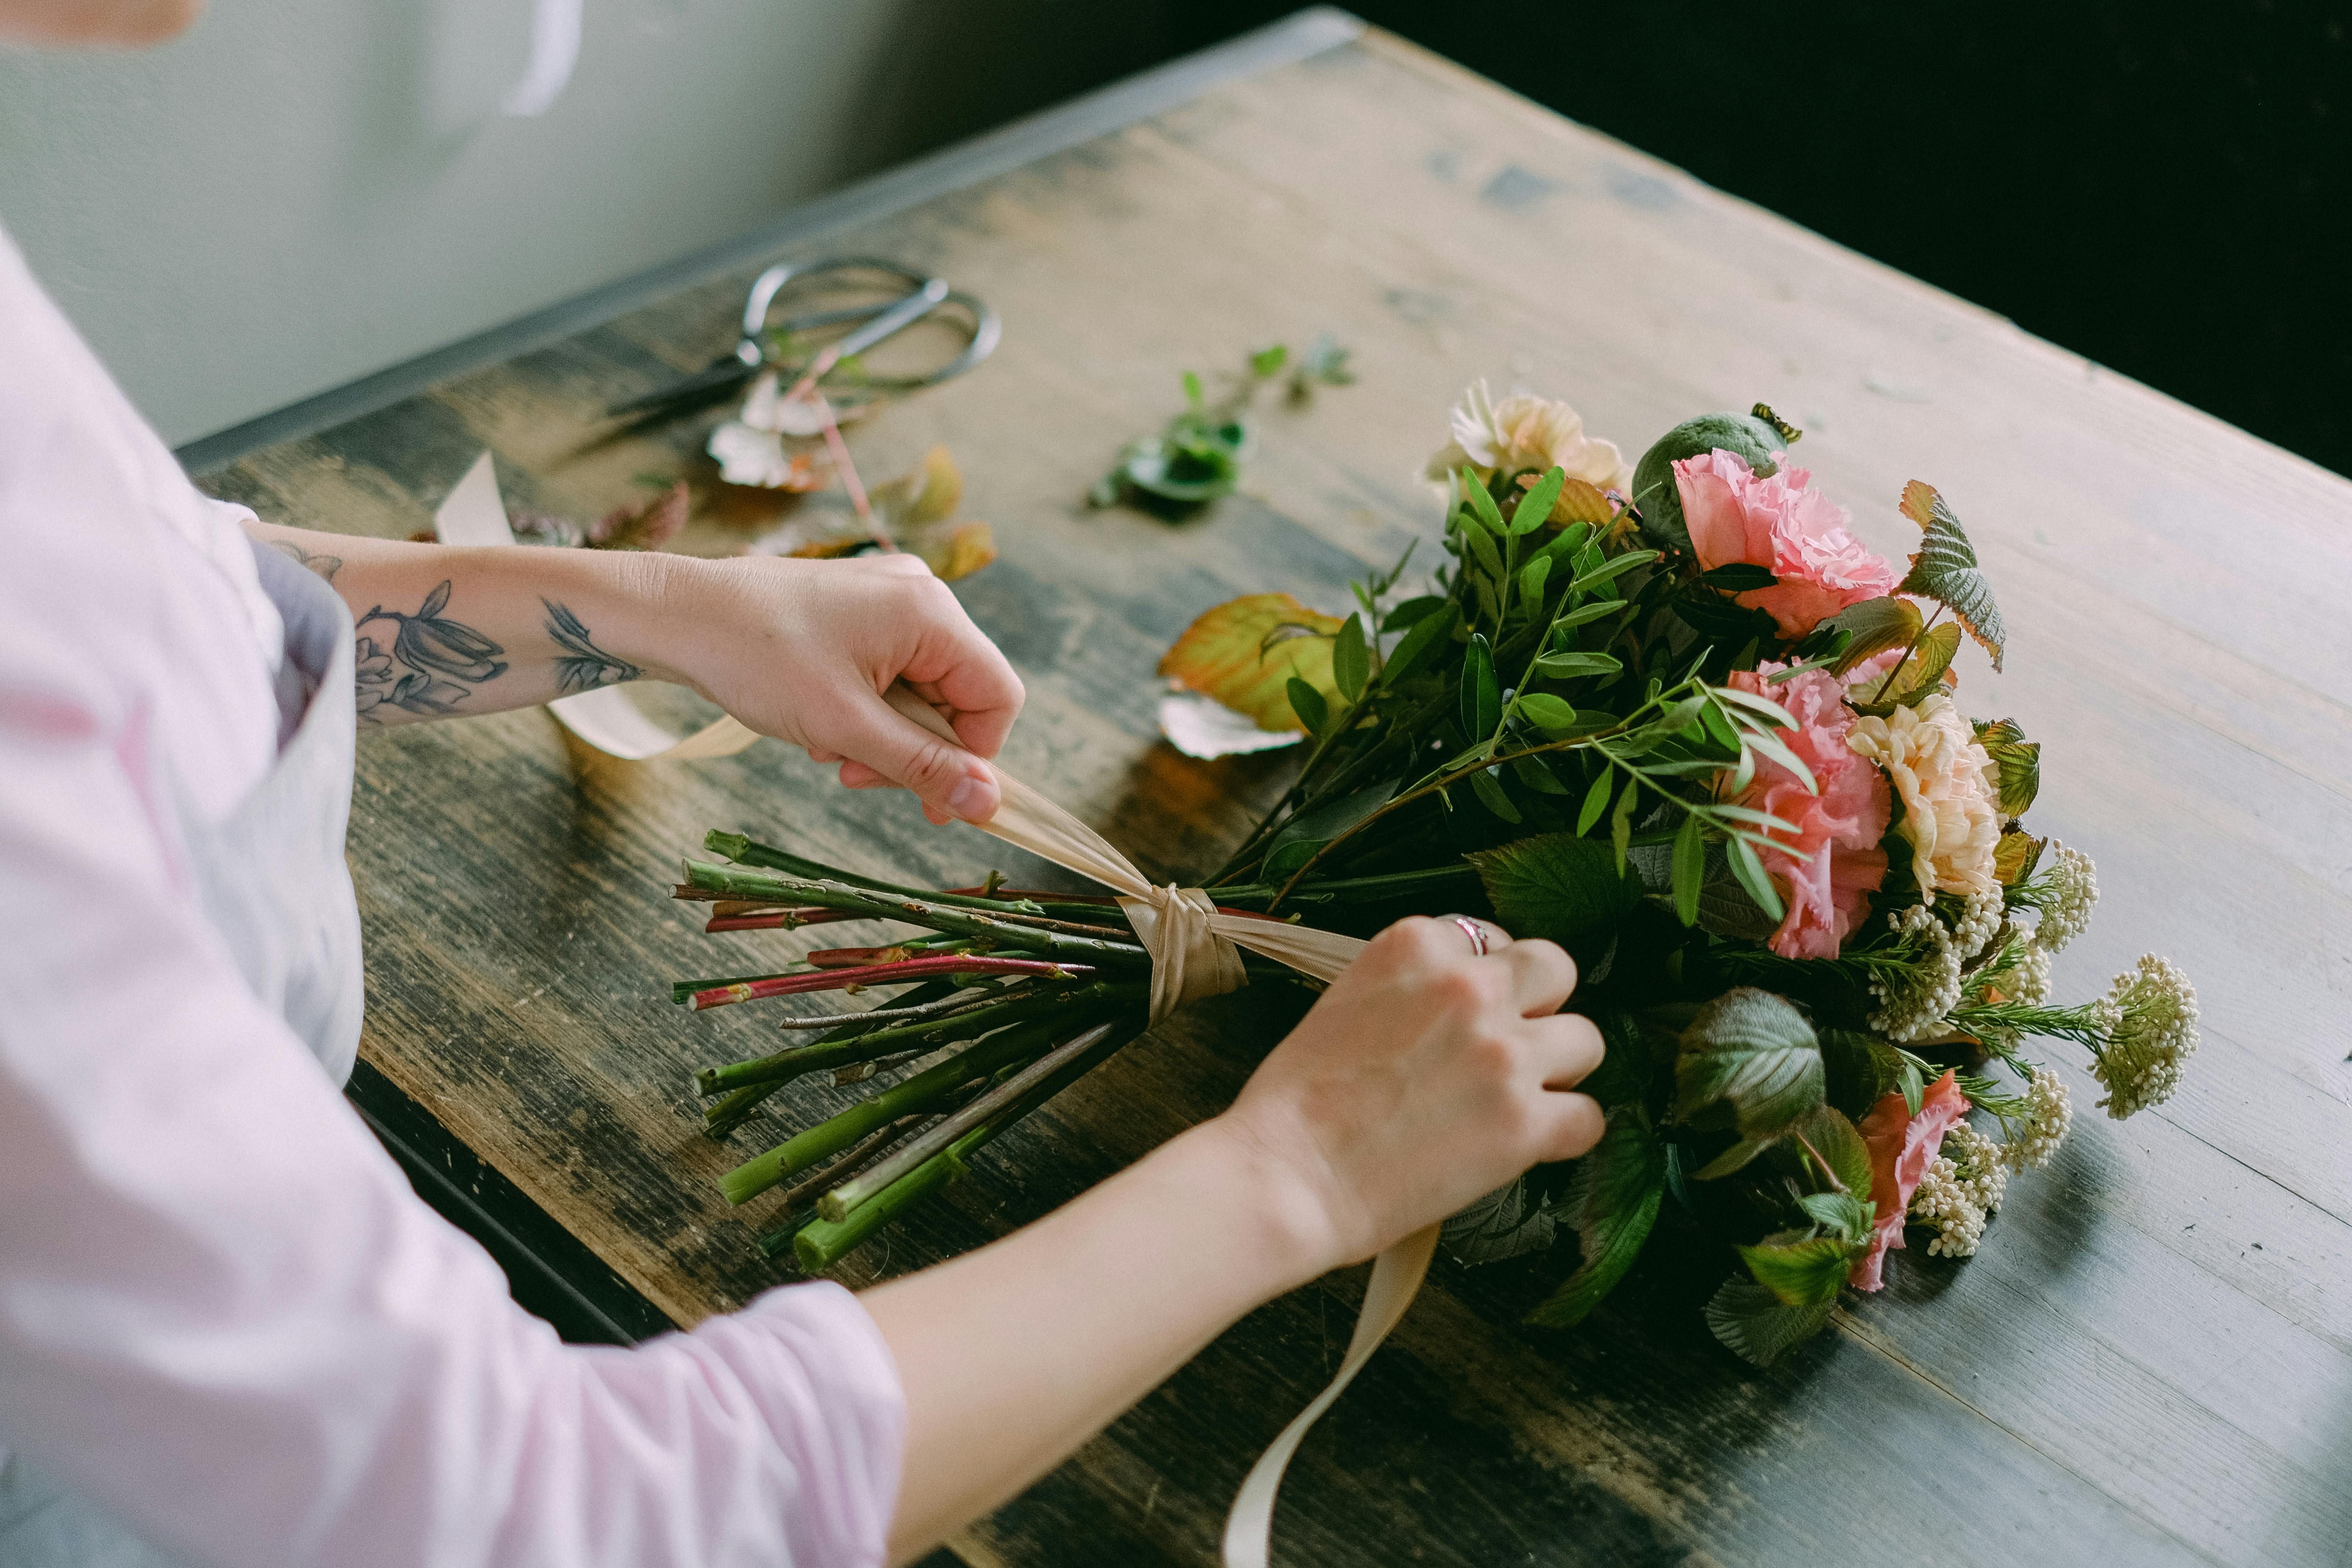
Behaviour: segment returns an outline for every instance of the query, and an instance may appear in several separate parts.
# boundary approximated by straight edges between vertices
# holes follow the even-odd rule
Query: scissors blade
[[[829,348],[834,363],[863,351],[931,312],[947,296],[950,289],[943,279],[932,278],[896,304],[873,318],[867,324],[851,332]]]

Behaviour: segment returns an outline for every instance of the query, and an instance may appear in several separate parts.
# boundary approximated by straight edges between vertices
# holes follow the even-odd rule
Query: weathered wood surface
[[[1973,1262],[1902,1257],[1893,1287],[1773,1373],[1748,1370],[1708,1340],[1696,1308],[1722,1265],[1681,1279],[1654,1258],[1578,1334],[1518,1328],[1559,1261],[1439,1269],[1391,1344],[1304,1448],[1283,1496],[1276,1555],[1285,1563],[2344,1563],[2352,1551],[2352,486],[1376,34],[800,249],[903,257],[998,302],[1009,331],[994,362],[855,433],[869,478],[946,441],[1005,555],[960,591],[1023,669],[1032,703],[1006,760],[1166,876],[1207,868],[1280,782],[1281,760],[1191,763],[1155,741],[1153,660],[1192,614],[1235,593],[1277,586],[1340,608],[1345,580],[1436,522],[1412,472],[1473,376],[1561,395],[1631,450],[1689,412],[1767,399],[1809,431],[1800,454],[1882,549],[1904,547],[1895,494],[1915,475],[1940,484],[1975,535],[2014,629],[2006,676],[1966,663],[1967,704],[2050,741],[2035,822],[2097,857],[2105,897],[2095,928],[2061,961],[2061,994],[2087,994],[2146,948],[2175,954],[2201,986],[2206,1043],[2179,1099],[2120,1126],[2090,1110],[2096,1086],[2069,1060],[2079,1127],[2053,1170],[2020,1180]],[[405,728],[362,746],[351,847],[369,935],[369,1058],[680,1321],[730,1308],[781,1279],[710,1186],[723,1165],[845,1098],[802,1086],[723,1152],[698,1138],[689,1069],[770,1047],[759,1007],[691,1016],[666,1002],[668,978],[763,968],[814,943],[773,933],[707,939],[662,894],[673,856],[715,825],[800,842],[845,864],[971,879],[1004,854],[973,834],[929,831],[903,800],[845,793],[773,744],[723,762],[633,769],[583,752],[540,713]],[[284,522],[394,536],[415,531],[483,445],[496,449],[510,499],[593,516],[649,471],[695,481],[694,549],[728,549],[778,508],[717,489],[696,422],[598,447],[593,412],[724,347],[743,279],[730,275],[361,420],[249,457],[206,481]],[[1247,1461],[1337,1363],[1361,1277],[1352,1272],[1262,1309],[1057,1473],[954,1544],[972,1564],[1202,1563]],[[1022,1224],[1225,1101],[1285,1023],[1284,1004],[1244,993],[1180,1017],[991,1150],[970,1180],[843,1268],[852,1284],[918,1266]],[[1085,510],[1079,498],[1121,442],[1170,412],[1178,372],[1328,328],[1356,350],[1363,384],[1270,416],[1246,495],[1187,525]]]

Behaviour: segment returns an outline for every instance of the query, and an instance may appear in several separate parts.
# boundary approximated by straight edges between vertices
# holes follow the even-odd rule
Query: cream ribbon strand
[[[1187,1002],[1240,988],[1247,982],[1238,948],[1247,948],[1320,980],[1337,979],[1366,944],[1361,940],[1277,921],[1220,913],[1202,890],[1155,886],[1108,840],[1046,797],[983,759],[1000,789],[1001,806],[981,830],[1113,889],[1152,961],[1150,1015],[1155,1022]],[[1225,1568],[1267,1568],[1273,1510],[1286,1465],[1308,1430],[1341,1394],[1402,1317],[1417,1292],[1433,1254],[1441,1226],[1432,1226],[1386,1248],[1376,1259],[1345,1359],[1328,1386],[1291,1421],[1254,1466],[1232,1504],[1222,1545]],[[588,744],[616,757],[637,762],[732,755],[760,737],[730,716],[681,739],[672,736],[616,688],[604,688],[551,701],[549,710]],[[514,543],[487,450],[445,501],[435,521],[443,542],[479,546]],[[935,736],[961,749],[961,742],[945,717],[903,685],[886,693],[892,708]]]
[[[1366,944],[1361,940],[1283,922],[1217,912],[1203,890],[1153,887],[1120,852],[1075,816],[992,763],[987,763],[1001,790],[1001,807],[982,830],[1114,889],[1153,960],[1151,1006],[1155,1021],[1186,1001],[1238,988],[1246,982],[1235,945],[1248,948],[1319,979],[1335,980]],[[1331,1382],[1283,1431],[1255,1464],[1232,1504],[1223,1541],[1224,1568],[1267,1568],[1272,1519],[1279,1486],[1290,1458],[1314,1423],[1333,1405],[1404,1314],[1425,1276],[1441,1231],[1434,1224],[1390,1247],[1376,1259],[1346,1356]],[[887,694],[894,709],[950,744],[961,745],[948,720],[904,686]]]

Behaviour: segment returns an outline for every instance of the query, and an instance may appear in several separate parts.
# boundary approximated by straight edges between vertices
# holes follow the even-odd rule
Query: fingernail
[[[958,818],[972,824],[984,823],[992,816],[997,805],[996,792],[992,784],[975,776],[968,776],[952,790],[946,803],[948,810]]]

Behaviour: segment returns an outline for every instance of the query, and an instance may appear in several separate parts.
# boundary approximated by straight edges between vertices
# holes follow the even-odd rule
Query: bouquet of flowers
[[[1963,526],[1937,489],[1914,480],[1898,500],[1920,543],[1903,568],[1869,552],[1789,452],[1800,436],[1763,406],[1685,421],[1630,466],[1565,405],[1524,395],[1494,402],[1481,384],[1469,392],[1428,475],[1445,489],[1444,559],[1422,594],[1400,594],[1413,554],[1357,587],[1354,614],[1322,616],[1283,594],[1253,595],[1205,613],[1171,650],[1161,672],[1264,732],[1297,731],[1308,749],[1295,784],[1205,890],[1223,910],[1366,935],[1404,913],[1473,912],[1570,949],[1583,976],[1574,1005],[1601,1024],[1609,1052],[1585,1088],[1607,1109],[1607,1132],[1584,1159],[1536,1170],[1450,1221],[1444,1243],[1465,1263],[1519,1255],[1574,1234],[1576,1261],[1530,1321],[1565,1328],[1589,1315],[1653,1238],[1724,1248],[1734,1270],[1704,1309],[1726,1345],[1761,1364],[1822,1327],[1843,1288],[1874,1291],[1908,1229],[1944,1257],[1973,1255],[2011,1176],[2048,1163],[2073,1115],[2063,1082],[2024,1053],[2036,1037],[2084,1049],[2115,1119],[2168,1099],[2197,1041],[2195,992],[2173,964],[2149,955],[2096,1000],[2062,1006],[2051,995],[2051,958],[2086,926],[2098,889],[2088,858],[2029,832],[2040,751],[2015,722],[1964,714],[1952,663],[1966,634],[2000,665],[2005,629]],[[735,1202],[789,1182],[782,1223],[766,1243],[819,1268],[959,1173],[972,1151],[1142,1030],[1150,957],[1115,899],[982,886],[934,892],[861,878],[729,833],[710,836],[730,865],[690,861],[678,896],[714,901],[713,931],[887,918],[925,933],[887,947],[821,951],[787,973],[681,983],[677,996],[698,1008],[823,989],[911,986],[874,1011],[787,1026],[826,1028],[814,1043],[702,1073],[711,1130],[729,1131],[786,1081],[814,1070],[849,1081],[922,1058],[921,1068],[730,1172],[722,1185]],[[1251,958],[1252,979],[1299,978]]]

